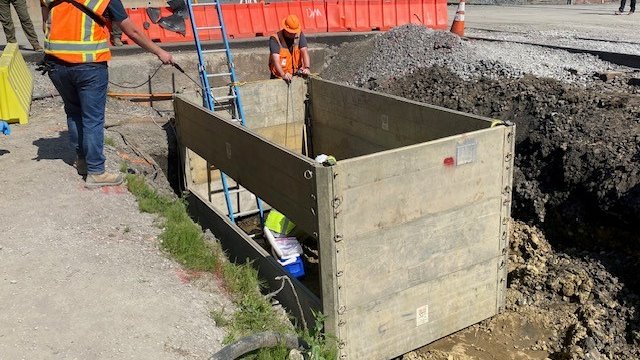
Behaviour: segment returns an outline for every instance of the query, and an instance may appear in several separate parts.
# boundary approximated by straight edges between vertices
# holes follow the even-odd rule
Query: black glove
[[[42,72],[40,73],[43,75],[44,75],[52,69],[51,65],[43,59],[44,60],[42,60],[36,64],[36,71]]]

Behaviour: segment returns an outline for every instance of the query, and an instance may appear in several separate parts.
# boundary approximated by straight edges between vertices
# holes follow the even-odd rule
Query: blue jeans
[[[50,66],[49,77],[63,99],[67,120],[71,145],[75,150],[79,158],[86,158],[88,174],[102,174],[105,170],[105,158],[103,153],[104,145],[104,131],[106,99],[108,83],[108,69],[106,63],[92,63],[73,65],[64,65],[60,63],[48,61]]]

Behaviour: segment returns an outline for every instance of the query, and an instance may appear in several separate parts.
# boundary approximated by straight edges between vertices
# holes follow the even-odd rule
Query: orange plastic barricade
[[[281,27],[280,21],[288,15],[291,14],[297,15],[302,23],[302,28],[305,33],[327,32],[326,10],[325,1],[296,1],[294,2],[282,2],[263,4],[264,16],[267,22],[267,30],[271,33],[278,31]]]
[[[446,0],[327,0],[326,6],[328,32],[359,31],[387,30],[393,27],[410,23],[421,24],[434,29],[446,29],[448,24],[447,15]]]
[[[297,15],[301,21],[304,33],[335,32],[351,31],[358,32],[380,30],[387,30],[393,27],[409,23],[422,24],[433,29],[446,29],[448,25],[446,0],[335,0],[317,1],[299,1],[268,3],[234,4],[222,4],[222,10],[229,38],[247,38],[269,36],[281,28],[281,20],[291,13]],[[149,24],[145,32],[154,42],[190,42],[194,40],[189,20],[185,20],[186,31],[184,35],[167,30],[151,22],[146,13],[146,8],[127,9],[130,18],[142,29],[145,22]],[[199,27],[219,26],[217,15],[212,6],[194,7],[194,16]],[[220,30],[201,30],[200,35],[202,40],[221,40]],[[172,15],[171,8],[161,8],[161,17]],[[124,33],[122,42],[133,43]]]

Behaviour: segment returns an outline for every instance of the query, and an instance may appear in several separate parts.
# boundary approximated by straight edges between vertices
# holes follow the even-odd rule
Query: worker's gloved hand
[[[36,64],[36,71],[42,72],[40,73],[43,75],[44,75],[51,70],[51,67],[44,59],[42,60]]]
[[[303,68],[299,70],[300,74],[305,77],[310,75],[310,69],[308,68]]]
[[[9,135],[11,131],[9,125],[4,121],[0,121],[0,132],[5,135]]]
[[[292,74],[288,73],[285,73],[283,77],[282,77],[285,82],[290,83],[292,80]]]

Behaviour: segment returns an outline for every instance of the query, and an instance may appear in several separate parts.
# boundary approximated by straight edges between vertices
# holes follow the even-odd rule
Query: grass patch
[[[185,202],[181,199],[175,199],[159,194],[150,187],[141,176],[127,174],[127,185],[130,192],[136,196],[141,211],[160,215],[162,219],[161,247],[170,254],[187,269],[201,271],[209,271],[220,274],[238,310],[229,318],[224,315],[224,309],[219,312],[212,311],[210,315],[219,326],[226,326],[228,332],[224,343],[230,343],[244,336],[263,331],[275,331],[283,333],[293,333],[294,331],[288,323],[276,314],[271,305],[260,292],[263,287],[256,270],[249,261],[241,265],[232,263],[227,260],[219,244],[210,244],[205,241],[201,227],[192,221],[187,212]],[[317,316],[315,328],[307,332],[299,332],[298,335],[306,339],[311,346],[311,359],[319,360],[326,359],[335,359],[337,352],[333,341],[326,341],[321,332],[324,319]],[[284,347],[264,349],[243,358],[263,360],[286,359],[288,352]]]
[[[108,136],[104,138],[104,144],[113,147],[115,147],[115,140],[111,137]]]

